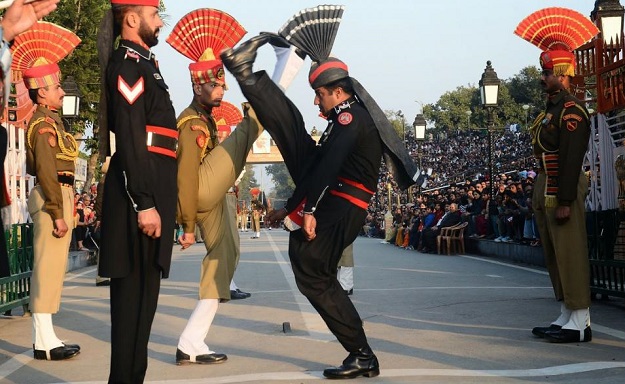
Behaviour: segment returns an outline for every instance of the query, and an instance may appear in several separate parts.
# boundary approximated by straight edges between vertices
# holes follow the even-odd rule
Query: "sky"
[[[351,76],[358,79],[384,110],[402,111],[409,125],[421,110],[421,104],[435,103],[444,93],[465,85],[477,85],[486,65],[486,61],[490,59],[499,78],[507,80],[529,65],[538,65],[539,49],[512,33],[521,20],[538,9],[555,6],[571,8],[589,17],[594,5],[594,0],[394,0],[381,1],[361,0],[344,0],[330,4],[346,5],[332,53],[347,64]],[[154,49],[164,78],[169,87],[176,112],[180,112],[191,102],[191,86],[188,69],[189,60],[170,47],[165,41],[175,23],[188,12],[201,7],[211,7],[227,12],[239,21],[248,32],[244,37],[243,42],[263,31],[276,32],[289,18],[302,9],[329,3],[297,0],[165,0],[167,19],[159,38],[159,43]],[[307,81],[310,60],[308,59],[286,93],[300,110],[309,130],[314,126],[323,130],[326,124],[318,115],[318,108],[312,104],[314,95]],[[260,49],[254,70],[264,69],[271,75],[275,62],[274,50],[268,45]],[[244,99],[234,78],[226,71],[229,88],[224,99],[238,106]]]
[[[588,16],[594,7],[594,0],[391,0],[382,1],[362,0],[346,0],[330,3],[296,0],[165,0],[167,20],[154,51],[159,61],[162,74],[169,87],[175,109],[179,113],[190,104],[192,96],[188,66],[190,60],[178,53],[165,42],[173,27],[185,14],[197,8],[210,7],[229,13],[248,31],[242,42],[264,31],[277,32],[287,20],[300,10],[323,4],[346,5],[334,45],[332,54],[348,64],[350,75],[357,79],[373,97],[383,110],[402,111],[409,126],[425,104],[436,103],[443,94],[460,86],[477,85],[489,59],[499,78],[508,80],[529,65],[538,65],[540,50],[512,33],[521,20],[536,10],[553,6],[570,8]],[[308,58],[286,93],[300,110],[309,131],[314,127],[323,131],[327,123],[318,116],[319,110],[313,103],[314,94],[307,81],[310,60]],[[253,70],[266,70],[271,76],[275,63],[274,50],[268,45],[261,48]],[[238,106],[245,101],[234,78],[226,71],[229,89],[223,99]],[[256,179],[269,182],[260,167],[256,167]]]

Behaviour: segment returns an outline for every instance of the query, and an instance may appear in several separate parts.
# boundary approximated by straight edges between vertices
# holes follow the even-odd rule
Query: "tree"
[[[238,186],[239,190],[238,198],[242,200],[250,201],[251,199],[250,189],[259,186],[259,185],[256,179],[254,170],[253,165],[249,164],[245,166],[245,172]]]
[[[479,91],[473,84],[466,86],[459,86],[453,91],[449,91],[442,95],[435,104],[429,104],[424,107],[424,117],[435,125],[436,128],[447,131],[455,129],[465,129],[475,127],[473,115],[477,111]],[[467,120],[467,111],[471,111],[472,115]]]
[[[540,110],[544,102],[544,98],[539,84],[540,76],[539,70],[534,65],[522,69],[520,73],[507,80],[502,80],[499,91],[499,107],[495,109],[494,124],[498,129],[512,124],[524,124],[527,119],[531,120]],[[481,105],[479,88],[474,85],[458,86],[455,90],[444,93],[435,104],[424,105],[424,117],[435,126],[435,129],[445,131],[471,129],[484,129],[487,124],[487,113]],[[529,110],[522,109],[524,105],[529,105]]]
[[[99,67],[96,44],[97,29],[105,13],[110,7],[110,0],[68,0],[59,2],[57,10],[49,15],[46,20],[73,31],[82,40],[73,53],[59,63],[63,77],[73,76],[81,93],[80,112],[80,117],[72,121],[67,128],[78,139],[84,139],[86,127],[89,127],[93,132],[92,136],[83,141],[89,154],[86,185],[90,185],[93,182],[99,154],[96,137],[98,131],[97,116],[100,87]]]
[[[269,165],[265,167],[266,172],[270,175],[274,184],[273,197],[278,200],[287,200],[292,194],[295,189],[295,185],[284,163],[275,164]]]

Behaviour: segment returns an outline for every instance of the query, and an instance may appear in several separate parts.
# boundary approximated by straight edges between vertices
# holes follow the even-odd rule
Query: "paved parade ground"
[[[625,376],[625,299],[596,300],[591,309],[593,342],[559,345],[534,338],[530,331],[533,326],[546,325],[559,314],[559,304],[554,301],[548,277],[544,269],[511,264],[492,258],[422,254],[381,243],[379,239],[359,238],[355,244],[355,290],[351,297],[363,318],[370,343],[380,360],[381,376],[374,378],[358,378],[350,383],[621,383]],[[221,304],[207,339],[210,349],[228,355],[228,362],[218,365],[175,366],[175,354],[178,337],[196,303],[200,263],[205,248],[200,243],[183,252],[176,245],[170,278],[163,282],[149,348],[149,364],[146,383],[178,384],[239,383],[309,383],[321,381],[323,368],[341,363],[346,353],[295,286],[287,255],[288,234],[282,230],[262,231],[260,239],[251,240],[249,232],[241,234],[241,261],[234,280],[241,289],[252,293],[252,298]],[[41,383],[105,383],[108,376],[110,331],[108,287],[95,287],[95,266],[69,272],[66,280],[61,311],[53,317],[58,337],[81,345],[82,351],[76,358],[57,362],[33,360],[31,346],[31,318],[22,316],[22,308],[14,309],[12,317],[0,317],[0,383],[36,384]],[[290,332],[284,332],[284,323],[290,324]]]

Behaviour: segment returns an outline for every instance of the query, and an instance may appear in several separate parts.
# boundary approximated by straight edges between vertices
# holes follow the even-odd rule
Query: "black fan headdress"
[[[337,5],[320,5],[316,7],[304,9],[296,14],[279,29],[278,34],[284,38],[291,44],[311,57],[313,61],[309,75],[310,86],[315,89],[341,79],[349,78],[354,88],[355,95],[369,112],[374,121],[384,145],[384,159],[389,170],[400,188],[405,189],[414,184],[421,173],[415,163],[407,152],[404,144],[394,130],[387,117],[375,101],[357,80],[349,77],[347,65],[339,59],[330,56],[345,7]]]
[[[320,5],[313,8],[307,8],[299,12],[295,15],[280,28],[278,34],[285,38],[288,42],[303,51],[315,62],[321,62],[327,59],[330,55],[337,33],[345,7],[338,5]]]
[[[316,7],[304,9],[295,15],[277,32],[291,44],[310,56],[313,62],[309,74],[309,82],[314,90],[315,89],[341,79],[349,77],[348,68],[341,60],[329,57],[335,40],[345,7],[337,5],[321,5]]]

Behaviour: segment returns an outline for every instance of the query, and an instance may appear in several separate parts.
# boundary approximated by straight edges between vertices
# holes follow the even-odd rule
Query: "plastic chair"
[[[439,234],[436,239],[437,243],[437,253],[440,254],[443,249],[443,246],[446,245],[447,247],[448,252],[450,251],[449,250],[451,239],[450,237],[454,228],[461,224],[459,224],[448,227],[444,227],[440,228],[440,230]]]

